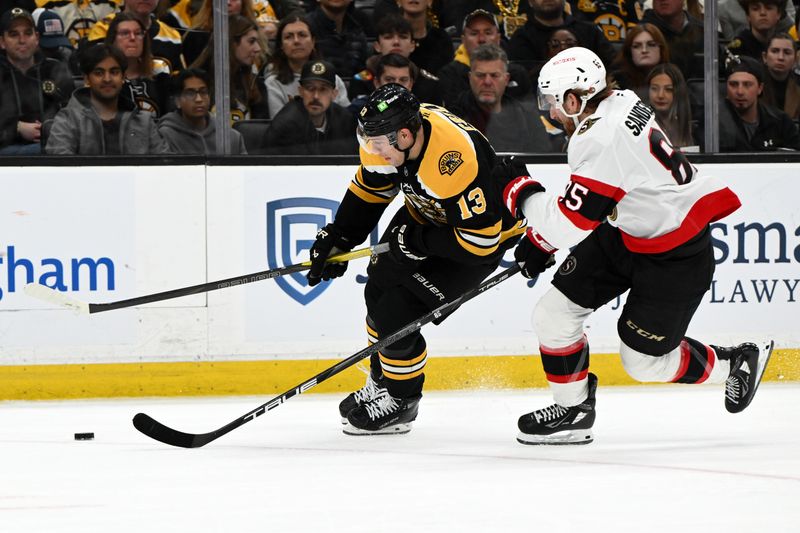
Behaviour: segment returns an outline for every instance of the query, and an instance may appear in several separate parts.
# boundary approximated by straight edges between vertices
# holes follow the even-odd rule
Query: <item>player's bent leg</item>
[[[547,407],[523,415],[518,421],[519,433],[517,439],[522,444],[585,444],[593,441],[591,429],[595,419],[595,392],[598,378],[588,372],[589,360],[589,345],[583,333],[583,323],[592,310],[578,306],[556,288],[551,288],[538,303],[533,313],[533,324],[539,340],[543,367],[556,403]]]

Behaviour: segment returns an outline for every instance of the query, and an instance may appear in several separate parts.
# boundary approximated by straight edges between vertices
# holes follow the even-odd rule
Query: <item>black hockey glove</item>
[[[318,231],[315,241],[310,250],[311,267],[306,277],[310,286],[315,286],[324,280],[328,280],[342,276],[346,272],[348,262],[334,263],[325,263],[329,256],[352,250],[352,245],[333,224],[329,224]]]
[[[388,241],[390,246],[389,255],[391,259],[398,263],[403,265],[412,266],[428,258],[422,251],[422,227],[417,225],[407,224],[392,227]]]
[[[532,228],[528,228],[525,234],[520,240],[514,252],[515,261],[520,265],[522,274],[527,278],[532,279],[536,277],[546,269],[555,264],[554,252],[557,250],[551,246],[537,233]]]

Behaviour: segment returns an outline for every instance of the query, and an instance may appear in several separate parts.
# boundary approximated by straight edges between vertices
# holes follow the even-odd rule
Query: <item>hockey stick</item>
[[[23,291],[28,295],[59,306],[72,309],[81,314],[91,314],[129,307],[186,296],[279,277],[309,269],[311,265],[310,260],[297,264],[206,283],[107,303],[88,303],[82,302],[50,287],[37,283],[26,284]],[[383,243],[377,245],[331,256],[327,262],[344,262],[363,257],[380,254],[389,250],[389,243]]]
[[[400,339],[420,329],[424,325],[448,314],[464,303],[494,287],[520,271],[520,267],[515,262],[513,266],[486,280],[478,286],[468,291],[453,301],[444,304],[384,338],[341,361],[329,368],[216,430],[207,433],[195,434],[182,432],[171,428],[161,423],[144,413],[137,413],[133,419],[133,424],[137,430],[154,439],[169,445],[186,448],[198,448],[207,444],[282,404],[294,396],[305,392],[315,386]]]

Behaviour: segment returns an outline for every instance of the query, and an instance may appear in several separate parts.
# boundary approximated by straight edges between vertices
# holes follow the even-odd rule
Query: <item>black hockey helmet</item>
[[[420,104],[416,96],[403,86],[395,83],[390,83],[380,87],[373,92],[366,103],[359,112],[358,121],[360,133],[368,137],[372,137],[385,135],[391,138],[399,129],[408,128],[414,135],[421,125]]]

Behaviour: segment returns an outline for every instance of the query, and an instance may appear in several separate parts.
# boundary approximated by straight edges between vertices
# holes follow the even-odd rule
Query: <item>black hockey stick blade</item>
[[[478,286],[466,292],[456,299],[446,303],[380,340],[330,367],[309,379],[225,425],[211,432],[199,434],[186,433],[166,426],[144,413],[137,413],[133,419],[133,426],[142,433],[153,439],[172,446],[187,448],[198,448],[207,444],[284,403],[294,396],[301,394],[400,339],[420,329],[425,325],[446,316],[466,302],[496,286],[520,271],[520,265],[516,264],[489,278]]]
[[[125,308],[207,292],[279,277],[309,269],[311,265],[310,260],[306,262],[206,283],[107,303],[90,303],[82,302],[50,287],[36,283],[27,284],[23,289],[28,295],[55,305],[72,309],[79,314],[91,314]],[[344,262],[355,259],[383,253],[389,250],[388,242],[332,256],[328,262]]]

